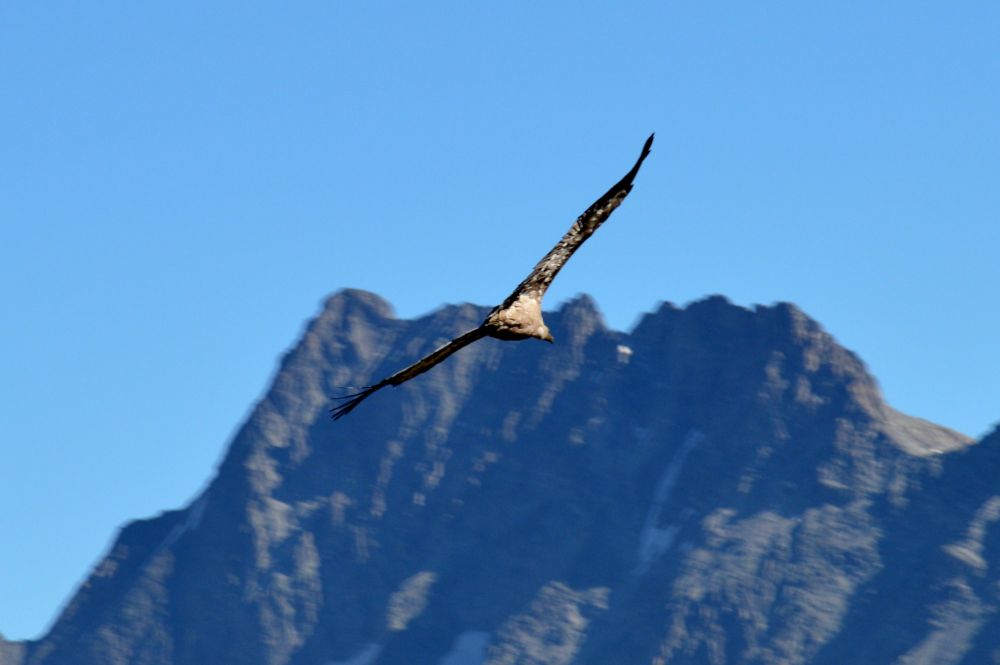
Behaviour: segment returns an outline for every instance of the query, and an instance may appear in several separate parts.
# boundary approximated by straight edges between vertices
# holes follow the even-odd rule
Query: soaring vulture
[[[427,371],[460,349],[484,337],[493,337],[501,340],[514,341],[532,338],[553,342],[553,338],[543,319],[541,305],[544,294],[556,275],[573,254],[596,230],[624,200],[632,188],[634,179],[642,163],[649,153],[654,136],[650,135],[643,147],[639,158],[628,173],[585,211],[556,245],[502,303],[491,311],[480,326],[459,336],[413,364],[356,393],[337,398],[344,401],[330,411],[335,420],[348,414],[373,393],[386,386],[397,386]]]

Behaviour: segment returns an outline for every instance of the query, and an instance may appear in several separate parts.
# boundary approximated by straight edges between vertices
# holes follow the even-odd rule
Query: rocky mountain
[[[1000,431],[978,442],[888,407],[861,361],[792,304],[742,309],[717,296],[680,309],[666,303],[627,333],[608,330],[590,299],[583,296],[546,315],[557,343],[480,341],[414,381],[377,394],[341,422],[330,422],[327,411],[340,386],[362,385],[394,371],[482,319],[487,309],[466,304],[446,307],[417,320],[396,320],[388,304],[370,293],[346,290],[331,297],[281,364],[272,386],[240,429],[210,484],[188,507],[127,525],[44,638],[30,643],[0,643],[0,665],[189,665],[211,663],[266,665],[759,664],[1000,664]]]

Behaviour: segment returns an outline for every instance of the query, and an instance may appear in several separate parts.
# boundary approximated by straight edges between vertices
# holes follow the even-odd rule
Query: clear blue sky
[[[1000,229],[1000,2],[950,2],[877,2],[364,3],[12,2],[0,4],[0,288],[3,316],[0,350],[0,632],[10,638],[38,637],[124,521],[184,505],[210,476],[232,433],[268,382],[277,362],[328,293],[348,285],[381,293],[407,318],[451,302],[498,303],[593,199],[624,173],[651,130],[658,138],[629,201],[574,259],[548,292],[550,308],[579,291],[593,293],[611,326],[625,328],[663,299],[683,303],[717,292],[742,305],[788,300],[797,303],[867,362],[895,407],[977,436],[1000,420]]]

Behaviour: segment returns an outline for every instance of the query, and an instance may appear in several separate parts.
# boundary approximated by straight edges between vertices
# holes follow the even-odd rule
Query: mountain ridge
[[[607,329],[593,300],[583,295],[546,314],[557,346],[481,341],[408,384],[379,394],[336,425],[328,421],[329,398],[338,388],[376,380],[481,321],[488,308],[452,304],[413,320],[397,320],[388,302],[371,293],[347,289],[331,296],[279,364],[273,383],[233,438],[212,480],[189,506],[124,526],[114,544],[44,637],[31,643],[0,643],[0,665],[72,663],[392,663],[621,662],[828,662],[868,647],[872,662],[938,662],[941,641],[962,633],[969,658],[1000,647],[982,628],[996,624],[993,549],[1000,545],[989,471],[1000,469],[1000,435],[993,433],[974,446],[968,437],[889,408],[862,362],[793,304],[741,308],[716,295],[681,308],[665,302],[625,333]],[[904,584],[893,561],[907,561],[907,537],[915,537],[912,522],[934,523],[945,543],[922,536],[920,551],[940,580],[916,590]],[[869,644],[867,616],[892,616],[899,615],[900,637]],[[900,587],[916,600],[910,615],[882,603],[881,585]]]

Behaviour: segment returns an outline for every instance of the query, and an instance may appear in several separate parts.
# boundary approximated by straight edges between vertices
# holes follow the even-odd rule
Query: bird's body
[[[396,386],[428,370],[465,346],[485,337],[491,337],[506,341],[515,341],[533,338],[553,342],[553,338],[543,319],[541,304],[546,290],[565,263],[586,239],[590,237],[621,203],[631,190],[633,181],[643,161],[649,153],[653,138],[652,134],[647,140],[637,161],[629,172],[580,216],[559,242],[535,267],[525,280],[499,305],[490,312],[480,326],[454,339],[408,367],[354,394],[343,397],[344,402],[331,410],[334,420],[351,412],[362,401],[376,391],[388,385]]]
[[[506,302],[494,308],[483,322],[482,327],[486,327],[488,336],[507,341],[514,341],[532,338],[552,342],[553,338],[543,320],[541,305],[541,298],[529,293],[522,293],[510,303]]]

